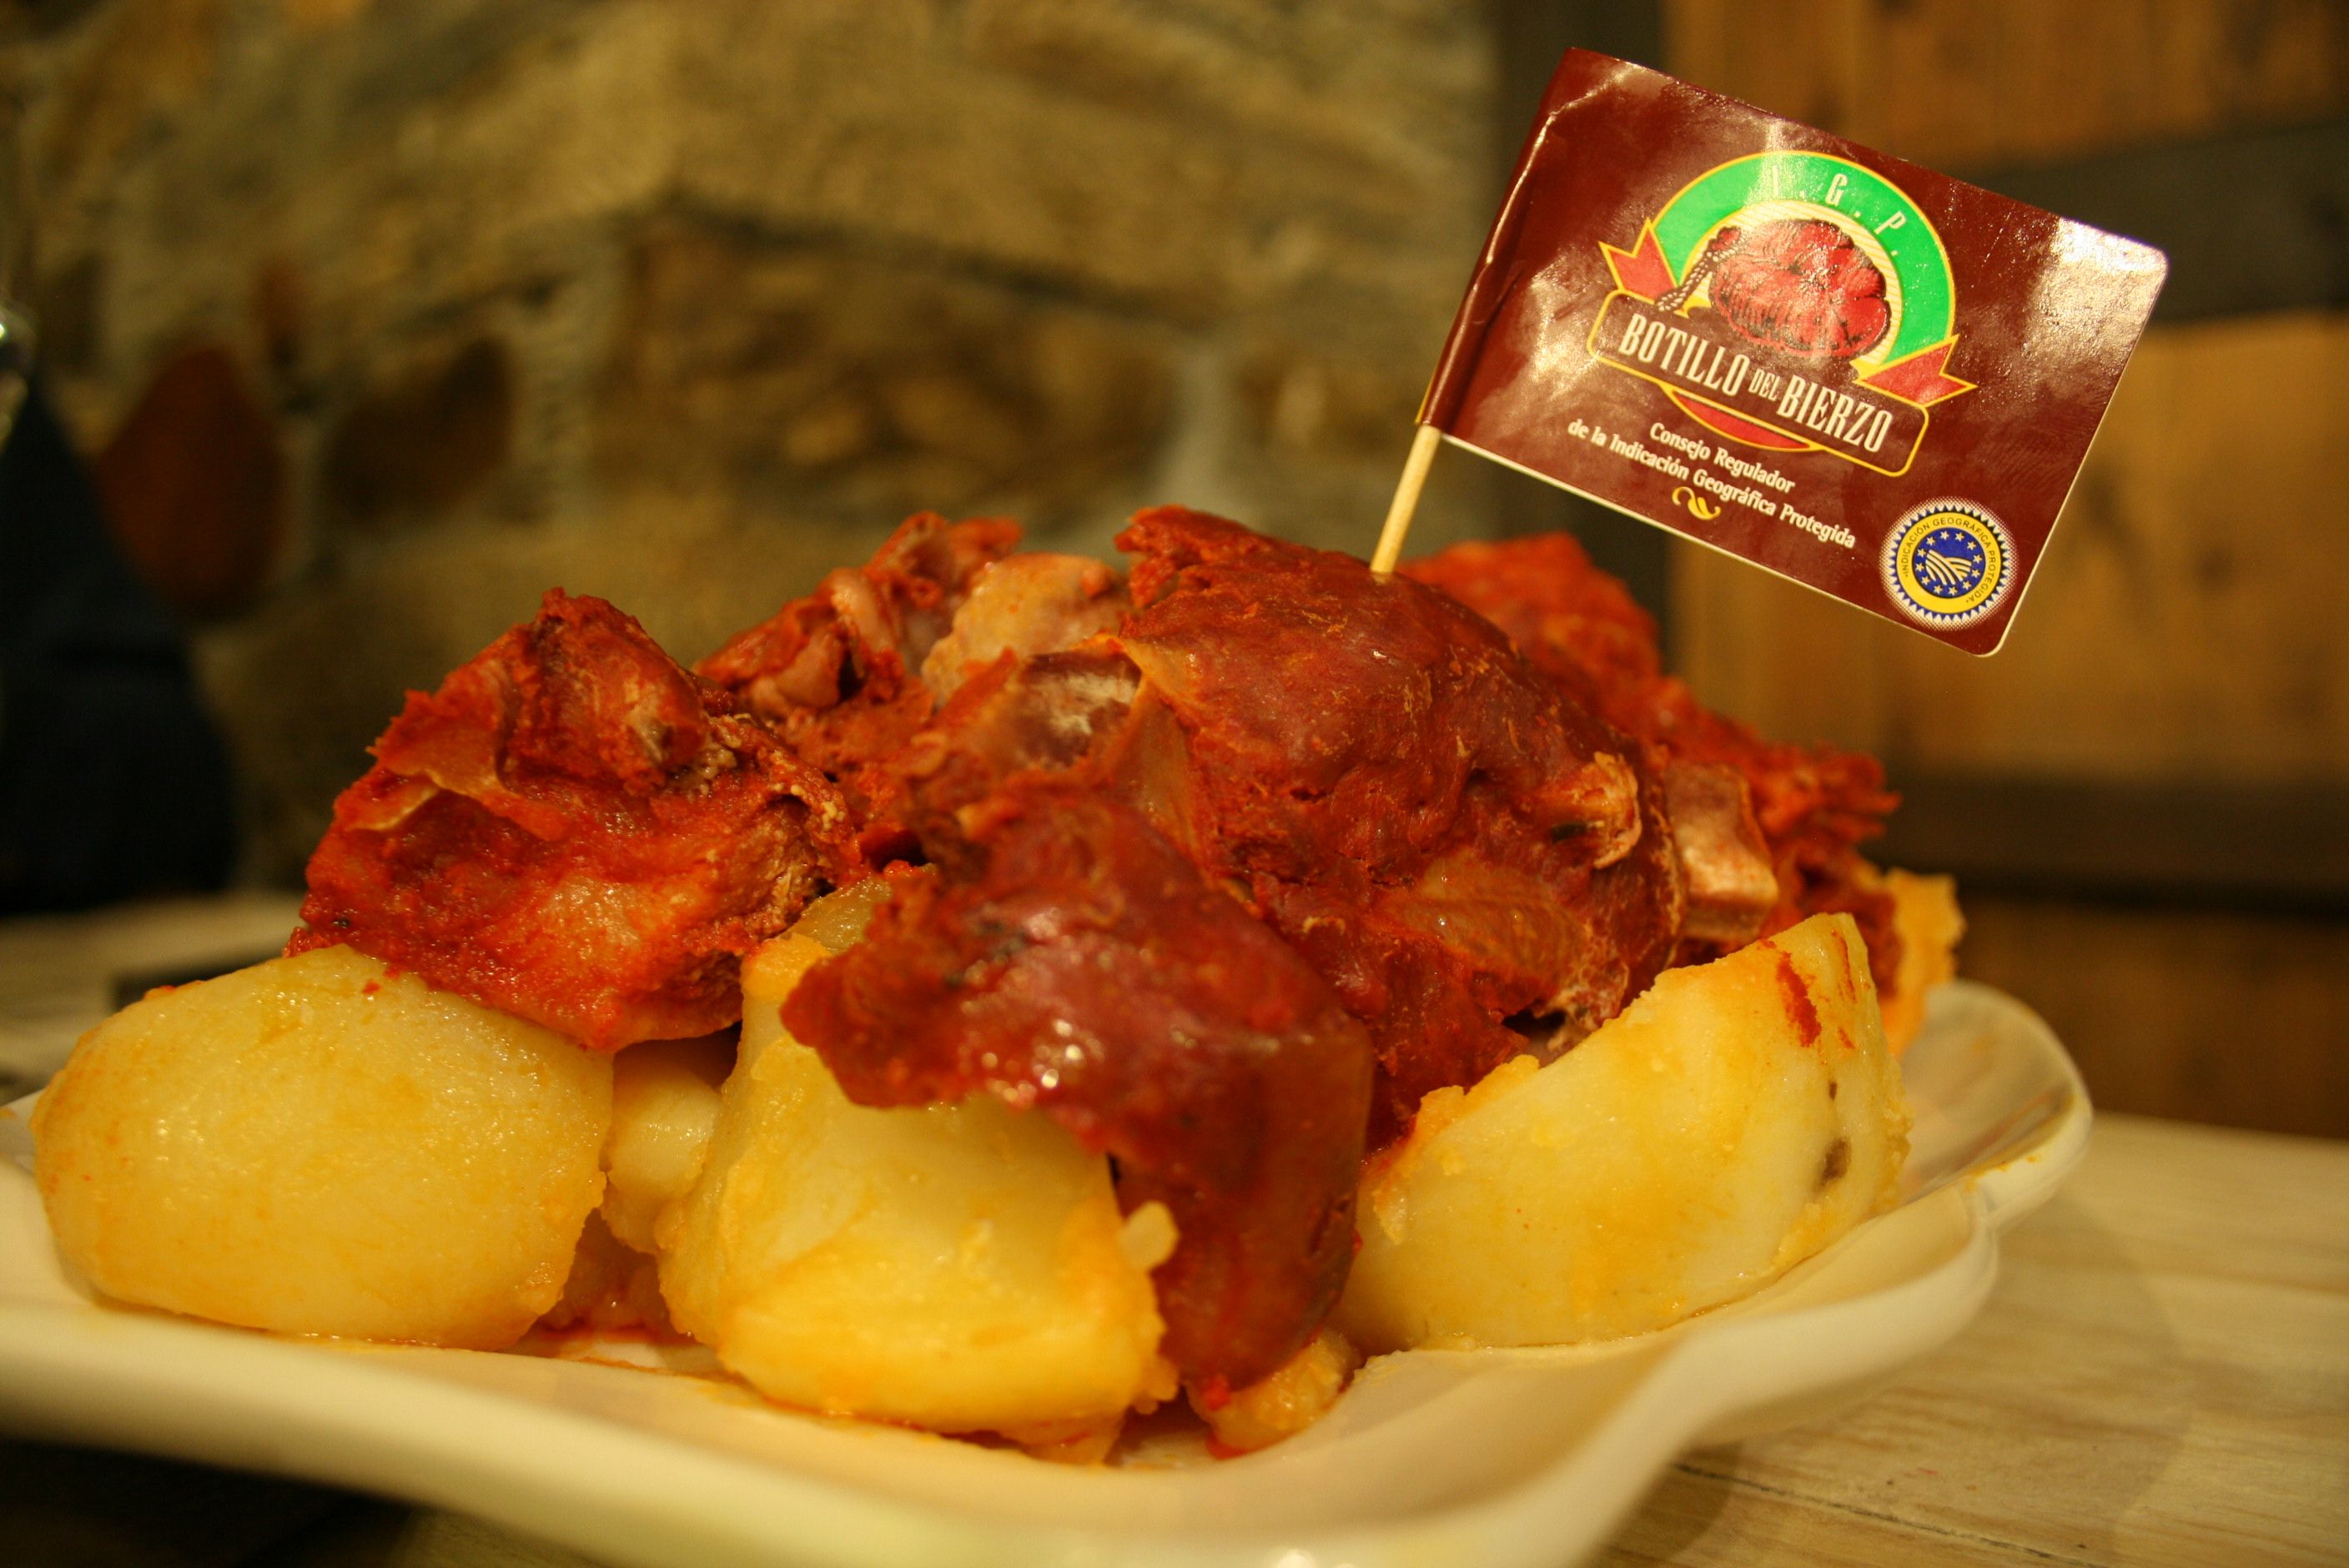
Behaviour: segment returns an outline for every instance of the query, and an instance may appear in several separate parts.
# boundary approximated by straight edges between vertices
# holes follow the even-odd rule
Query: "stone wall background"
[[[557,585],[611,597],[688,660],[869,548],[912,510],[1019,515],[1040,543],[1099,551],[1131,510],[1178,499],[1310,542],[1367,550],[1409,440],[1409,420],[1492,208],[1491,43],[1480,8],[1423,0],[34,0],[0,15],[0,81],[21,100],[47,385],[88,452],[133,555],[183,613],[244,781],[251,877],[289,881],[404,687],[430,686]],[[1431,546],[1477,529],[1492,482],[1483,465],[1443,464],[1414,536]]]

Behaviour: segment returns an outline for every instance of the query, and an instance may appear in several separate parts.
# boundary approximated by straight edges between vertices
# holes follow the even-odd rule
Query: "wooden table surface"
[[[2075,1563],[2215,1564],[2349,1562],[2349,1145],[2115,1116],[2099,1119],[2087,1159],[2053,1202],[2002,1239],[2003,1274],[1988,1308],[1960,1337],[1888,1389],[1834,1422],[1684,1457],[1599,1563],[1692,1564]]]
[[[2002,1279],[1980,1319],[1889,1387],[1832,1422],[1684,1457],[1598,1563],[1766,1565],[2349,1563],[2349,1145],[2108,1115],[2099,1119],[2087,1159],[2052,1203],[2004,1237]],[[583,1559],[472,1520],[397,1507],[318,1488],[159,1461],[25,1444],[0,1444],[0,1561],[299,1568],[576,1568]],[[105,1010],[94,956],[85,976],[65,961],[91,954],[86,934],[60,922],[0,932],[0,958],[33,959],[27,938],[53,944],[47,987],[22,964],[0,962],[1,1040],[34,1059],[71,1041],[62,1024],[76,1006]],[[285,913],[255,903],[213,944],[233,945]],[[43,1000],[58,981],[85,1000]],[[151,956],[151,933],[129,944]]]

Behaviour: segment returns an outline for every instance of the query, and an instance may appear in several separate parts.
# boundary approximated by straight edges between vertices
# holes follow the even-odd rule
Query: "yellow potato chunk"
[[[1428,1095],[1410,1138],[1367,1173],[1359,1207],[1361,1246],[1335,1323],[1368,1352],[1436,1346],[1561,1344],[1645,1332],[1749,1294],[1889,1203],[1906,1151],[1908,1116],[1881,1028],[1864,944],[1847,915],[1819,916],[1708,965],[1668,971],[1624,1013],[1546,1067],[1521,1057],[1470,1088]]]
[[[640,1253],[656,1252],[656,1227],[661,1212],[688,1191],[699,1172],[717,1119],[720,1088],[734,1061],[734,1043],[729,1036],[720,1035],[688,1040],[641,1042],[619,1053],[614,1066],[612,1121],[603,1161],[608,1182],[600,1211],[612,1236]]]
[[[818,1056],[783,1032],[777,1009],[802,973],[829,950],[806,935],[787,935],[745,962],[745,1024],[738,1064],[726,1087],[700,1179],[659,1222],[661,1284],[676,1326],[714,1347],[722,1362],[773,1399],[813,1409],[903,1421],[942,1431],[1025,1429],[1112,1416],[1162,1382],[1155,1350],[1163,1330],[1147,1272],[1171,1251],[1172,1229],[1157,1204],[1122,1220],[1103,1158],[1086,1154],[1056,1123],[986,1100],[920,1109],[864,1109],[844,1098]]]
[[[153,994],[89,1032],[42,1098],[34,1118],[37,1180],[60,1253],[100,1290],[121,1300],[238,1325],[286,1332],[491,1348],[511,1344],[560,1297],[584,1222],[602,1194],[598,1160],[610,1111],[611,1062],[552,1032],[429,987],[346,946],[270,961],[212,981]]]
[[[1882,884],[1894,899],[1894,926],[1902,943],[1894,993],[1881,999],[1886,1041],[1896,1057],[1904,1052],[1921,1028],[1930,991],[1955,976],[1957,969],[1955,950],[1966,929],[1951,877],[1925,876],[1896,869],[1882,873]]]
[[[643,1328],[664,1334],[672,1328],[659,1290],[655,1259],[616,1240],[599,1212],[587,1217],[561,1298],[541,1319],[538,1327],[557,1331],[582,1329],[594,1333],[622,1333]]]
[[[1257,1383],[1232,1392],[1222,1405],[1209,1405],[1194,1393],[1191,1398],[1192,1409],[1205,1421],[1219,1447],[1236,1452],[1253,1452],[1296,1434],[1319,1419],[1333,1406],[1361,1363],[1361,1355],[1342,1335],[1325,1326],[1297,1355]]]

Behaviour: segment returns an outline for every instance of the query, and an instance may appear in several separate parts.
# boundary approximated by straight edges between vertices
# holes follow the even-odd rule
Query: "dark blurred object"
[[[36,383],[0,458],[0,913],[83,907],[148,892],[219,888],[227,879],[235,849],[226,755],[196,696],[188,659],[175,624],[116,552],[89,480]]]
[[[409,1507],[323,1486],[195,1462],[44,1442],[0,1442],[0,1561],[27,1568],[396,1568],[404,1564],[469,1564],[478,1568],[595,1568],[585,1557],[465,1515]]]
[[[32,360],[32,332],[28,320],[5,294],[0,292],[0,444],[5,442],[26,394]]]
[[[384,1509],[321,1487],[180,1461],[52,1444],[12,1440],[0,1444],[0,1537],[8,1542],[6,1562],[63,1568],[103,1564],[122,1568],[224,1568],[274,1560],[262,1554],[284,1551],[289,1563],[312,1561],[302,1550],[315,1534],[337,1534],[345,1514],[357,1522]]]
[[[19,110],[11,93],[0,88],[0,445],[5,445],[14,419],[21,407],[32,371],[35,337],[32,317],[16,297],[29,271],[30,231],[16,150],[16,127]]]
[[[179,614],[201,621],[231,615],[249,606],[266,581],[285,530],[285,466],[272,420],[250,391],[226,347],[208,343],[187,347],[165,363],[95,462],[95,478],[115,537],[145,583]]]

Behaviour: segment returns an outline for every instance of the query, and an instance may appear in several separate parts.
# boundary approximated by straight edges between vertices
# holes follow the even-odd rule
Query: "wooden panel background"
[[[1963,954],[1965,973],[2026,998],[2067,1044],[2100,1107],[2125,1109],[2153,1108],[2183,1119],[2316,1136],[2343,1136],[2342,1107],[2349,1104],[2349,923],[2230,910],[2150,909],[1979,893],[1965,901],[1970,930]]]
[[[2180,139],[2242,125],[2315,119],[2349,105],[2349,9],[2335,0],[1666,0],[1666,47],[1675,75],[1942,170],[2064,158],[2120,146]]]
[[[2343,465],[2349,448],[2349,315],[2293,313],[2154,328],[2129,368],[2002,653],[1980,660],[1703,550],[1686,548],[1674,563],[1680,661],[1708,697],[1776,733],[1826,738],[1875,751],[1901,766],[1955,771],[2272,780],[2349,778],[2349,638],[2343,638]]]
[[[2125,830],[2099,835],[2123,858],[2086,881],[2107,890],[2101,902],[2082,902],[2079,878],[2005,878],[1974,895],[1965,969],[2033,1001],[2063,1032],[2108,1108],[2349,1137],[2349,886],[2233,887],[2220,908],[2206,894],[2230,881],[2224,844],[2255,843],[2265,864],[2289,863],[2309,833],[2308,861],[2339,867],[2349,825],[2349,638],[2342,633],[2349,528],[2349,317],[2333,287],[2296,307],[2155,325],[2126,377],[2004,652],[1980,661],[1699,549],[1676,545],[1671,568],[1675,659],[1708,699],[1778,734],[1867,748],[1946,811],[2023,799],[2039,788],[2108,792],[2120,824],[2179,797],[2230,800],[2238,821],[2163,825],[2164,851],[2131,867]],[[2262,128],[2340,125],[2349,108],[2349,6],[2337,0],[1664,0],[1665,61],[1677,75],[1956,174],[2023,170],[2103,157],[2148,157]],[[2026,839],[2008,865],[2077,860],[2061,832],[2004,811],[2005,830]],[[2168,881],[2154,864],[2200,840],[2213,864]],[[2179,186],[2180,231],[2208,205],[2235,193]],[[2322,199],[2284,219],[2323,226]],[[1956,820],[1919,838],[1963,841]],[[2264,797],[2296,808],[2262,813]]]

